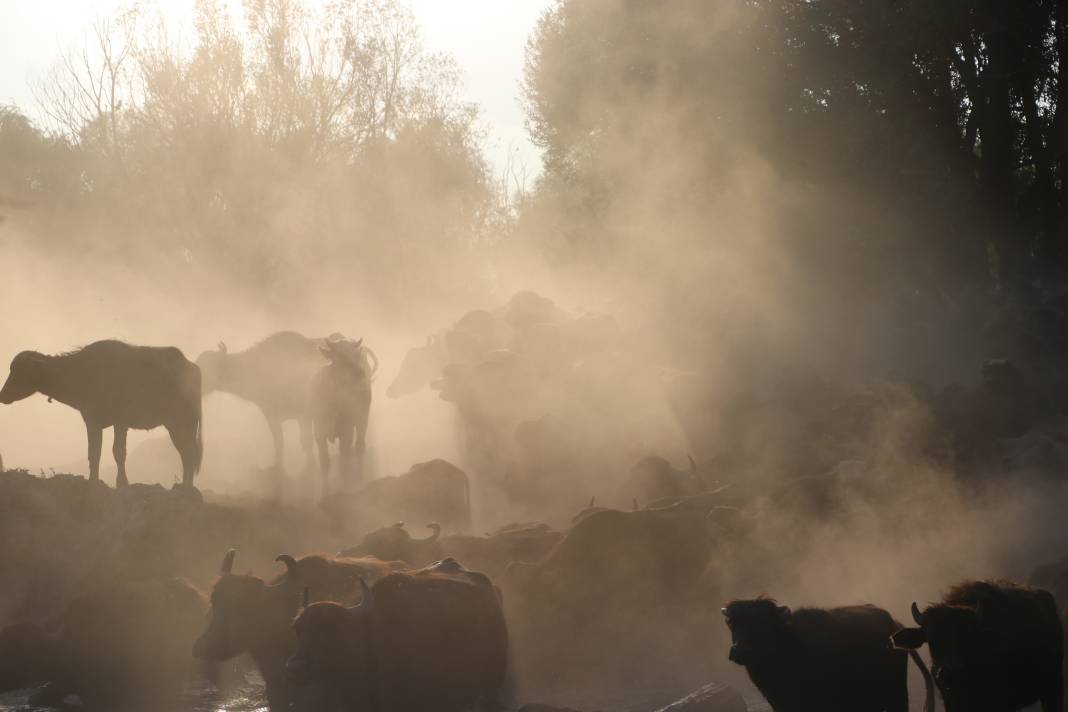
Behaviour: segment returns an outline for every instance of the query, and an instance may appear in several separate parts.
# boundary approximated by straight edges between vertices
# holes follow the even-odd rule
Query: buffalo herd
[[[364,478],[363,457],[378,358],[365,344],[337,333],[319,339],[281,331],[236,354],[222,344],[190,363],[177,348],[151,348],[104,340],[59,356],[24,350],[13,359],[0,399],[6,405],[39,393],[79,410],[88,434],[89,480],[98,480],[102,429],[113,427],[118,491],[132,492],[125,468],[127,430],[166,427],[183,463],[179,493],[191,493],[203,452],[201,394],[224,390],[259,406],[273,437],[275,467],[283,467],[283,422],[297,420],[308,470],[318,461],[323,493],[317,509],[342,533],[360,531],[337,554],[277,552],[275,577],[267,579],[235,569],[238,550],[219,544],[222,562],[207,595],[181,577],[108,575],[150,568],[153,553],[129,541],[111,553],[120,558],[139,552],[136,563],[100,571],[98,584],[76,592],[53,617],[18,620],[0,630],[0,691],[36,688],[31,704],[61,708],[73,694],[90,710],[174,708],[191,679],[218,681],[227,667],[246,657],[262,679],[269,709],[305,712],[500,710],[516,705],[517,689],[538,689],[538,682],[583,685],[606,669],[637,687],[670,675],[689,691],[706,682],[706,671],[724,658],[742,668],[775,712],[908,712],[910,661],[925,683],[924,710],[933,712],[938,692],[947,712],[1007,712],[1039,703],[1044,712],[1064,712],[1064,633],[1059,605],[1068,595],[1068,563],[1039,569],[1030,587],[1003,580],[969,580],[951,587],[939,603],[911,606],[914,627],[904,627],[885,609],[870,605],[793,609],[767,596],[732,600],[715,567],[747,534],[746,499],[691,458],[680,468],[660,456],[640,457],[607,498],[620,509],[581,498],[557,527],[540,520],[519,521],[476,534],[467,473],[443,459],[425,461],[396,477]],[[488,393],[506,391],[508,403],[538,397],[518,387],[516,373],[548,385],[585,379],[578,354],[598,353],[619,336],[611,319],[597,315],[567,319],[549,300],[521,292],[503,310],[471,312],[406,355],[387,393],[396,398],[429,387],[457,406],[468,425],[507,423],[521,451],[538,453],[540,439],[561,425],[516,411],[503,412]],[[495,427],[467,429],[488,468],[500,454]],[[335,441],[342,483],[364,479],[359,489],[330,488],[330,444]],[[502,478],[497,484],[505,496],[533,495],[531,480]],[[198,498],[170,496],[183,507],[207,506]],[[729,642],[728,652],[708,650],[708,639]],[[553,468],[544,457],[529,467]],[[918,651],[927,647],[930,669]]]

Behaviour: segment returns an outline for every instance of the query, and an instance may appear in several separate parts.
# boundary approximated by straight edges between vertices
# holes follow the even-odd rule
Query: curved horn
[[[392,526],[398,528],[402,528],[406,525],[404,521],[398,521]]]
[[[218,352],[222,355],[227,355],[228,351],[227,345],[223,342],[221,340],[218,344]]]
[[[303,589],[302,604],[302,609],[306,609],[309,605],[310,599],[310,592],[309,587],[305,586]]]
[[[359,577],[362,593],[360,603],[348,610],[355,615],[370,610],[373,606],[374,602],[374,598],[372,590],[363,577]]]
[[[422,543],[432,543],[437,541],[440,536],[441,528],[437,522],[432,522],[426,525],[434,533],[429,537],[418,542]]]
[[[235,548],[230,548],[226,553],[220,567],[219,573],[224,576],[231,574],[234,560],[237,552]]]
[[[591,496],[590,500],[587,506],[587,508],[593,508],[595,505],[595,496]]]
[[[923,617],[916,603],[917,602],[913,602],[911,608],[911,612],[914,620],[917,624],[917,625],[923,626]]]
[[[363,342],[363,338],[362,337],[353,342],[354,349],[355,348],[359,348],[361,347]]]
[[[696,475],[697,471],[697,465],[692,455],[686,455],[690,465],[689,474]]]
[[[379,366],[379,360],[375,353],[369,348],[364,347],[364,351],[367,353],[368,357],[373,363],[370,370],[368,374],[368,379],[373,378],[377,371]]]
[[[299,578],[300,573],[298,565],[295,559],[291,556],[287,554],[283,554],[276,557],[275,561],[277,562],[284,563],[287,568],[287,577],[296,580]]]
[[[721,610],[721,614],[724,616],[728,616],[728,610],[726,607],[722,607]]]

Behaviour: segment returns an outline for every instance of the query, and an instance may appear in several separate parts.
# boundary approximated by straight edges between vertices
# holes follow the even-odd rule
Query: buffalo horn
[[[593,508],[595,505],[595,501],[596,497],[592,496],[590,499],[589,504],[586,506],[589,508]]]
[[[218,352],[222,355],[227,355],[228,351],[228,347],[226,346],[225,342],[220,341],[218,344]]]
[[[429,537],[423,540],[422,539],[422,543],[432,543],[436,541],[440,536],[441,529],[440,525],[436,522],[431,522],[425,526],[433,531],[433,534]]]
[[[230,548],[226,553],[220,567],[220,575],[231,575],[234,559],[237,553],[235,548]]]
[[[359,577],[362,593],[360,603],[356,606],[350,609],[353,613],[357,613],[370,610],[374,603],[374,599],[372,590],[363,577]]]
[[[309,587],[305,586],[303,589],[302,604],[302,609],[309,607],[310,597],[310,592]]]
[[[917,602],[913,602],[911,608],[911,612],[914,620],[918,625],[923,626],[923,618],[921,613],[916,603]]]
[[[687,455],[690,466],[689,473],[692,475],[696,475],[697,471],[697,465],[692,455]]]

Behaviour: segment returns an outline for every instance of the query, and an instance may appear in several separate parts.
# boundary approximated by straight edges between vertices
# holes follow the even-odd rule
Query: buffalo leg
[[[88,442],[89,480],[94,481],[99,479],[99,467],[102,445],[102,434],[103,428],[93,424],[86,422]]]
[[[1063,673],[1059,669],[1055,675],[1051,675],[1044,692],[1040,698],[1041,707],[1043,712],[1063,712],[1064,708],[1064,696]]]
[[[327,436],[317,424],[315,427],[315,439],[318,451],[320,469],[322,481],[322,497],[326,498],[329,475],[330,461]]]
[[[346,482],[350,481],[352,474],[353,426],[346,424],[340,428],[339,439],[339,472]]]
[[[182,485],[188,487],[192,487],[198,459],[196,451],[198,447],[195,427],[183,425],[167,425],[166,427],[173,443],[181,458],[183,473]]]
[[[301,446],[305,456],[305,472],[312,472],[314,465],[313,426],[311,421],[307,419],[301,419],[298,421]]]
[[[126,469],[127,445],[127,440],[128,428],[116,425],[113,428],[113,454],[117,468],[116,487],[122,487],[128,484]]]
[[[274,469],[281,471],[283,467],[284,453],[284,447],[282,421],[277,417],[265,414],[272,438],[274,449]]]

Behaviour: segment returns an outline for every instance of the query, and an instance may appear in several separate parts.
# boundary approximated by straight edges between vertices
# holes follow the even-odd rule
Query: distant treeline
[[[12,107],[0,113],[0,212],[22,222],[36,238],[74,249],[126,252],[146,248],[186,264],[218,265],[237,283],[293,286],[341,264],[370,289],[396,294],[469,285],[472,253],[487,254],[502,243],[530,245],[554,265],[609,264],[667,315],[683,309],[732,329],[726,313],[766,317],[784,303],[815,313],[828,306],[878,305],[900,321],[952,313],[968,300],[1049,295],[1068,277],[1068,110],[1059,72],[1068,44],[1068,5],[1052,0],[742,0],[560,0],[544,15],[530,39],[522,91],[531,135],[544,152],[544,174],[528,187],[513,169],[498,177],[481,154],[477,108],[459,100],[457,71],[449,59],[424,52],[411,13],[397,0],[348,0],[317,11],[306,0],[245,0],[239,21],[210,0],[198,1],[194,36],[180,47],[151,11],[131,11],[97,24],[91,47],[64,55],[36,87],[48,130]],[[717,298],[696,301],[713,284]]]

